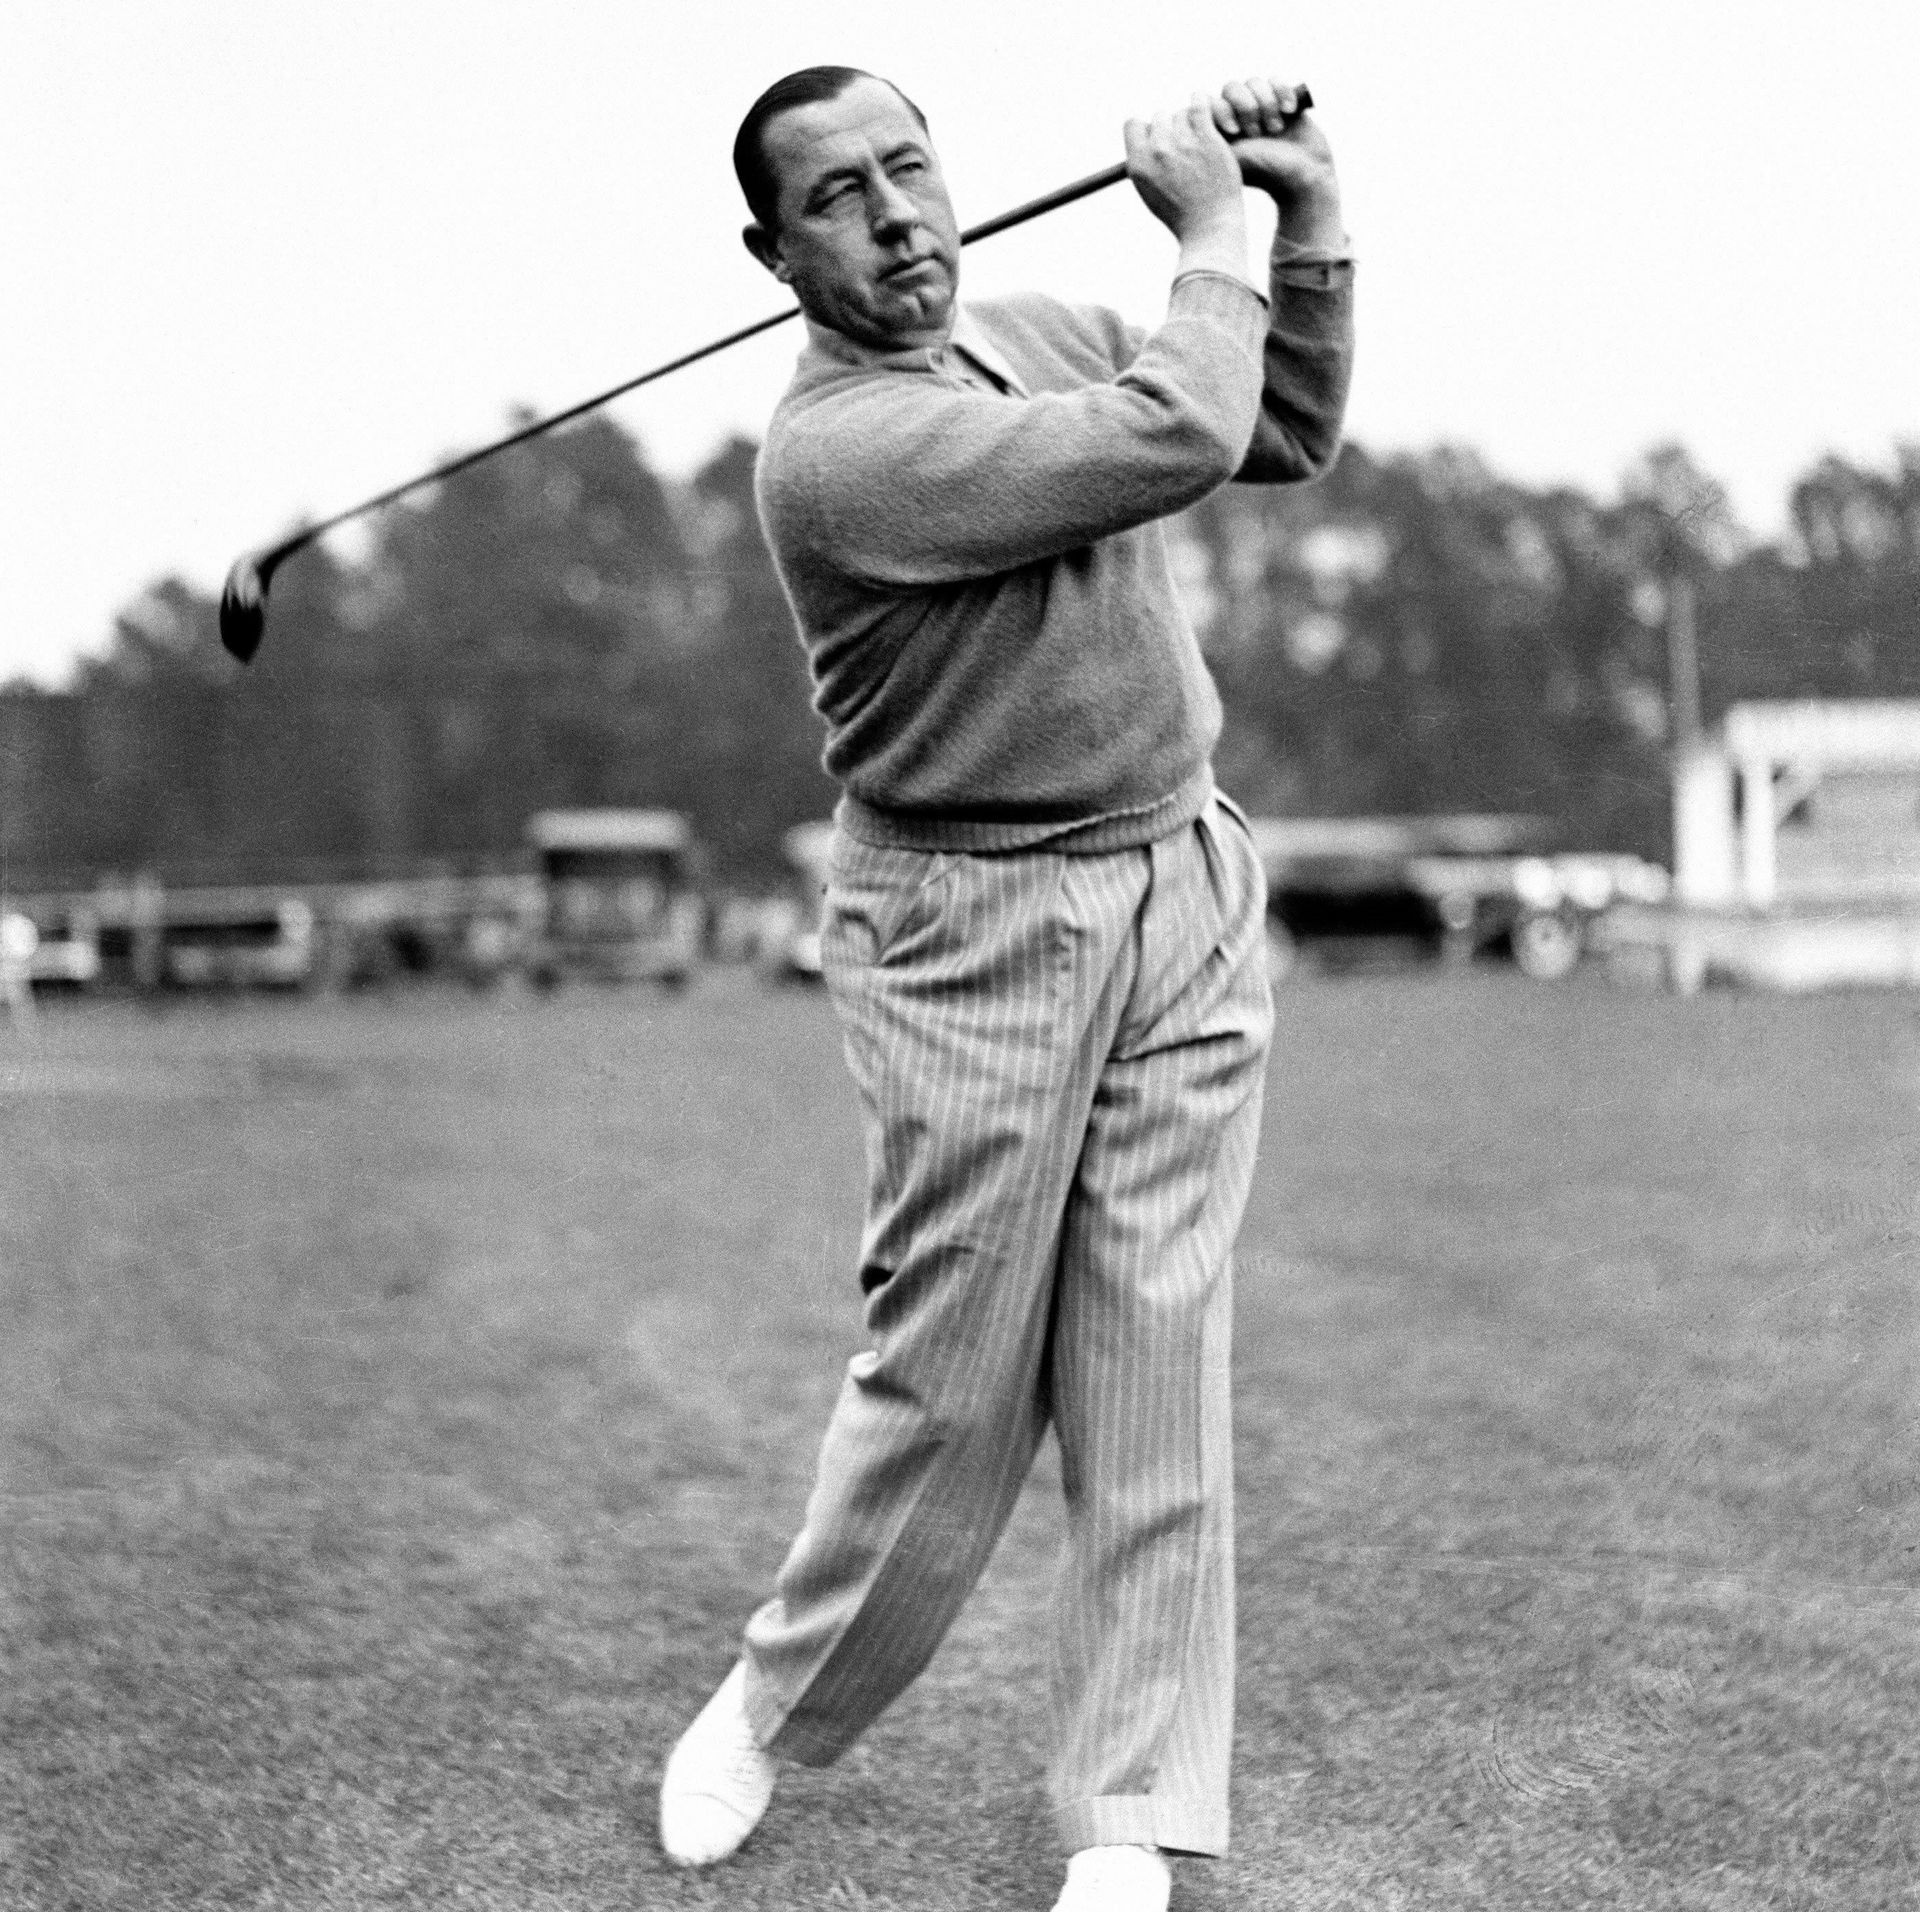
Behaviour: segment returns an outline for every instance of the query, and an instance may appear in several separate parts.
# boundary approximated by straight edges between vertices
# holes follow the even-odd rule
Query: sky
[[[1791,479],[1828,450],[1881,466],[1920,431],[1919,9],[1872,0],[1618,0],[1602,8],[1465,0],[1453,4],[975,0],[947,7],[841,0],[538,0],[6,0],[0,7],[0,676],[57,684],[144,586],[171,572],[214,590],[233,557],[502,431],[512,404],[554,411],[787,303],[742,247],[730,142],[745,106],[780,73],[828,61],[890,76],[926,111],[964,225],[1119,159],[1122,123],[1248,73],[1310,81],[1338,163],[1359,273],[1351,436],[1377,452],[1463,443],[1511,476],[1611,493],[1637,454],[1677,437],[1724,483],[1755,533],[1778,535]],[[962,296],[1034,286],[1152,323],[1163,308],[1174,245],[1125,185],[967,252]],[[620,403],[614,412],[663,471],[684,475],[731,432],[757,437],[791,369],[799,334],[785,327]]]

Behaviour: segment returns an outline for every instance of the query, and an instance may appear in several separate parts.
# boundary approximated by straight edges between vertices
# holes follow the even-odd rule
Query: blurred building
[[[1718,728],[1678,759],[1675,776],[1676,888],[1682,902],[1762,910],[1820,905],[1920,906],[1920,701],[1859,700],[1744,703],[1731,706]]]
[[[1872,984],[1920,985],[1920,701],[1858,700],[1743,702],[1730,707],[1717,727],[1682,745],[1674,758],[1675,887],[1671,909],[1614,911],[1604,927],[1615,960],[1656,959],[1682,993],[1715,979],[1792,989]]]

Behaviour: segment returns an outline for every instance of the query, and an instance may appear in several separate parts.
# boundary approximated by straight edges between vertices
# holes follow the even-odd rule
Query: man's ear
[[[750,253],[784,285],[792,282],[792,272],[780,252],[777,238],[757,222],[745,226],[742,235],[743,241]]]

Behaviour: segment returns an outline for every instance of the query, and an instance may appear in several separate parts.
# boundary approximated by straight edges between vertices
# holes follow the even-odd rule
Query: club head
[[[242,664],[251,661],[263,638],[270,569],[252,554],[243,555],[234,563],[225,582],[219,608],[219,635],[226,651]]]

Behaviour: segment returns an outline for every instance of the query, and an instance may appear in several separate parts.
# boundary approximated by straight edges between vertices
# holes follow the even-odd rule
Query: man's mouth
[[[926,255],[917,258],[901,261],[889,266],[882,271],[881,278],[889,280],[902,277],[939,263],[937,255]]]

